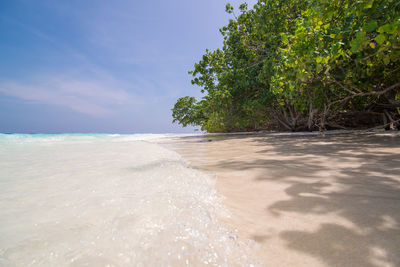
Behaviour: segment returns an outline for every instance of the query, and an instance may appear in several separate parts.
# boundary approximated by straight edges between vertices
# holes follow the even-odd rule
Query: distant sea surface
[[[241,241],[217,219],[226,215],[226,210],[221,206],[219,197],[213,187],[212,179],[206,174],[190,168],[178,154],[158,145],[155,141],[177,135],[141,134],[124,135],[112,134],[0,134],[0,266],[204,266],[249,266],[253,264],[249,258],[250,245]]]

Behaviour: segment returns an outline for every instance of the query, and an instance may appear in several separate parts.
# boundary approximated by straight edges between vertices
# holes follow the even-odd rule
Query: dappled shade
[[[400,138],[398,134],[358,134],[317,136],[295,135],[260,135],[226,135],[206,136],[213,142],[199,142],[205,137],[187,138],[183,145],[175,144],[175,148],[187,158],[194,166],[217,174],[217,188],[227,199],[225,203],[233,213],[233,226],[239,228],[239,233],[262,244],[260,254],[268,264],[308,266],[313,264],[321,266],[400,266],[399,248],[400,243]]]

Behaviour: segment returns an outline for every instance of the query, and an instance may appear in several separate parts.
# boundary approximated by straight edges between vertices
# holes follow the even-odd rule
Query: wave
[[[252,255],[253,247],[251,243],[239,240],[234,233],[225,227],[219,219],[228,215],[214,189],[212,179],[206,174],[188,167],[179,155],[156,144],[144,141],[168,137],[168,135],[62,135],[0,135],[3,144],[0,155],[0,266],[23,266],[30,265],[49,266],[71,265],[76,266],[135,266],[252,266],[256,264]]]

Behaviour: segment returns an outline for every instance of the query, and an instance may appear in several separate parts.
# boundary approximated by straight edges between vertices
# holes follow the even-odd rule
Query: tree
[[[242,4],[239,8],[240,15],[236,16],[234,9],[228,4],[225,10],[234,16],[220,31],[224,38],[223,47],[214,51],[207,50],[202,59],[194,65],[194,70],[189,72],[193,77],[192,83],[201,87],[202,92],[206,94],[200,102],[189,103],[196,110],[201,110],[201,114],[190,109],[180,109],[180,117],[174,116],[174,120],[185,126],[188,121],[201,126],[208,131],[242,131],[266,129],[285,129],[290,131],[349,127],[356,128],[371,126],[388,121],[395,122],[399,116],[400,98],[400,2],[392,0],[364,0],[360,1],[344,0],[260,0],[252,9],[248,9],[247,4]]]
[[[204,115],[199,104],[194,97],[187,96],[178,99],[174,106],[172,110],[173,122],[178,122],[185,127],[189,125],[201,125],[205,119]]]

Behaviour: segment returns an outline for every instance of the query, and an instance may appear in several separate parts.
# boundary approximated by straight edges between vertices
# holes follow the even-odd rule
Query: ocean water
[[[225,227],[218,219],[227,213],[213,187],[212,179],[206,174],[190,168],[179,155],[153,142],[169,135],[150,135],[62,134],[56,135],[0,134],[0,266],[252,266],[256,264],[251,258],[252,244],[237,239],[235,233]]]

